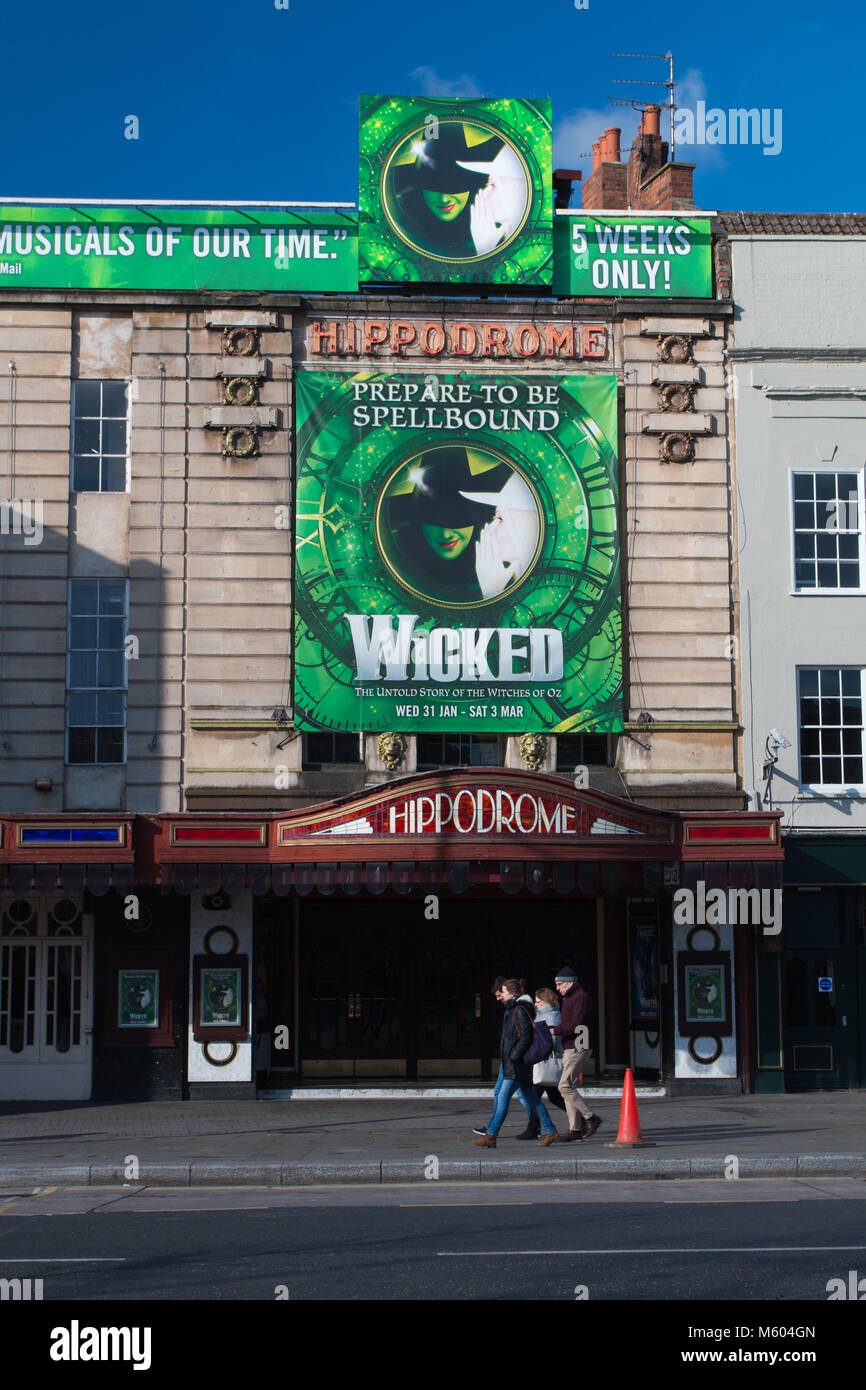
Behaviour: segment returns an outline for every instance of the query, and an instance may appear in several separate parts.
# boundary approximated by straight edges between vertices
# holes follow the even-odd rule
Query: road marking
[[[488,1201],[458,1203],[433,1201],[422,1203],[408,1203],[400,1204],[400,1209],[435,1209],[443,1207],[452,1208],[504,1206],[531,1206],[536,1204],[529,1201],[513,1201],[501,1202],[492,1198]]]
[[[706,1253],[781,1253],[857,1251],[866,1249],[866,1245],[841,1245],[835,1246],[753,1247],[682,1247],[603,1249],[582,1249],[494,1250],[465,1252],[437,1251],[437,1257],[498,1257],[504,1254],[513,1255],[542,1256],[563,1255],[574,1256],[617,1255],[632,1255],[651,1254],[658,1255]]]
[[[227,1207],[216,1207],[212,1206],[202,1207],[169,1207],[170,1214],[183,1213],[207,1213],[215,1211],[229,1211],[242,1212],[254,1210],[273,1210],[271,1206],[251,1206],[238,1205]],[[149,1207],[132,1207],[128,1209],[139,1214],[151,1214]],[[98,1214],[105,1208],[101,1208],[87,1214]]]
[[[0,1208],[0,1214],[3,1214],[16,1204],[21,1199],[16,1197],[4,1203]]]
[[[74,1257],[8,1258],[0,1255],[0,1265],[26,1263],[46,1264],[50,1263],[107,1262],[126,1262],[127,1257]]]

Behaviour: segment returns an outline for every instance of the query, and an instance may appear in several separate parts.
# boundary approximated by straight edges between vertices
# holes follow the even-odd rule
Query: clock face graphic
[[[297,486],[295,510],[295,724],[306,730],[534,732],[616,731],[621,728],[621,643],[615,377],[436,373],[439,382],[461,388],[465,409],[446,416],[434,407],[375,421],[355,410],[357,382],[395,394],[420,380],[418,373],[306,369],[297,376]],[[545,644],[561,655],[561,670],[542,680],[526,653]],[[556,403],[543,417],[523,407],[543,391]],[[514,410],[481,409],[500,389]],[[451,653],[444,674],[434,651]]]

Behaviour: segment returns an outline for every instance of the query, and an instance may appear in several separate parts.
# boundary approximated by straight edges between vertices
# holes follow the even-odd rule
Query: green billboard
[[[121,207],[60,207],[37,205],[0,207],[0,288],[97,288],[101,289],[350,292],[357,290],[357,224],[355,216],[332,212],[286,212],[263,210]]]
[[[618,522],[616,377],[610,376],[307,369],[298,372],[294,712],[295,726],[307,730],[534,732],[614,732],[622,729],[621,683],[622,669]]]
[[[360,100],[359,278],[362,283],[435,283],[550,286],[552,273],[552,112],[550,100],[437,100],[363,95]]]
[[[565,296],[606,297],[704,298],[712,296],[711,224],[708,218],[686,217],[673,213],[650,216],[637,212],[599,215],[576,211],[555,217],[553,292]]]

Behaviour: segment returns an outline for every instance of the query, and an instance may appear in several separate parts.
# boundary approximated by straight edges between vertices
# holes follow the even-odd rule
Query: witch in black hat
[[[503,151],[504,141],[494,136],[475,144],[468,144],[463,122],[441,122],[437,137],[413,142],[410,148],[416,157],[410,162],[392,164],[390,180],[395,220],[408,239],[434,254],[458,259],[477,256],[478,249],[471,233],[472,203],[477,193],[487,186],[493,161]]]
[[[480,601],[483,596],[476,572],[476,547],[482,531],[495,515],[495,505],[483,505],[460,494],[479,487],[479,476],[471,473],[465,447],[454,445],[429,450],[409,467],[407,474],[413,490],[395,494],[386,502],[385,523],[387,534],[386,546],[392,566],[409,586],[438,601],[468,603]],[[504,463],[483,471],[484,487],[494,493],[504,485],[511,471]]]

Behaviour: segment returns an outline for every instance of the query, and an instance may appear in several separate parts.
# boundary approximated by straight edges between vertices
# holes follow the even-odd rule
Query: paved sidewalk
[[[154,1185],[364,1183],[422,1181],[435,1174],[442,1180],[719,1177],[733,1175],[735,1158],[739,1177],[866,1175],[866,1092],[825,1092],[803,1095],[644,1099],[639,1102],[643,1133],[656,1147],[637,1150],[605,1148],[618,1132],[619,1102],[608,1098],[593,1102],[591,1088],[584,1092],[602,1118],[603,1124],[591,1141],[542,1147],[514,1138],[524,1125],[523,1111],[515,1101],[494,1151],[473,1146],[471,1128],[489,1119],[489,1101],[465,1098],[435,1099],[147,1102],[135,1104],[6,1102],[0,1105],[0,1195],[34,1185],[99,1185],[135,1181]],[[551,1115],[559,1130],[564,1128],[561,1110]]]

